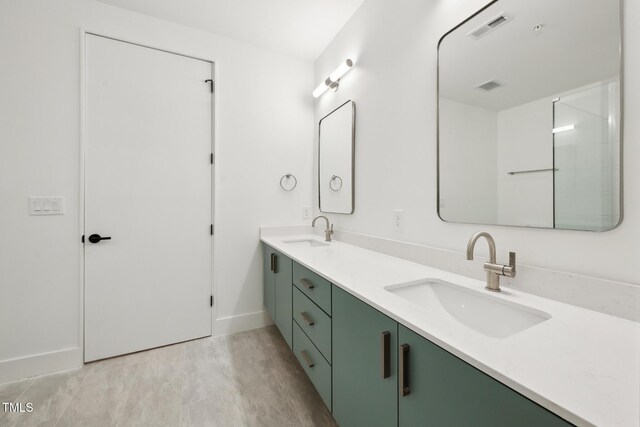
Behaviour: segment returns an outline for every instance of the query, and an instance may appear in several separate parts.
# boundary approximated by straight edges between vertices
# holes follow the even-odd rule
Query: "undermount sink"
[[[295,240],[287,240],[282,242],[284,243],[301,247],[318,247],[327,246],[330,244],[313,239],[299,239]]]
[[[485,295],[480,291],[475,291],[447,282],[435,279],[428,279],[421,282],[411,284],[397,285],[384,288],[389,292],[425,309],[430,311],[443,310],[454,319],[469,328],[486,336],[496,338],[505,338],[529,328],[551,318],[549,314],[524,306],[497,298],[491,295]]]

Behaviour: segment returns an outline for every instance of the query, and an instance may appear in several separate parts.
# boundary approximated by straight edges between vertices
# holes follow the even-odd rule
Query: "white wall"
[[[311,205],[313,122],[313,105],[310,95],[313,86],[313,65],[239,42],[90,1],[76,0],[0,0],[0,161],[0,377],[0,381],[76,366],[81,362],[82,313],[80,185],[80,26],[90,31],[215,61],[217,73],[216,114],[216,226],[214,265],[216,333],[263,324],[262,275],[258,230],[259,225],[302,224],[300,205]],[[31,195],[53,195],[66,197],[66,216],[36,217],[27,216],[27,197]],[[298,177],[297,190],[286,194],[279,187],[280,176],[290,171]]]
[[[337,93],[328,92],[316,101],[315,121],[347,99],[353,99],[358,104],[356,138],[356,201],[354,215],[329,215],[337,227],[345,230],[408,241],[462,252],[473,231],[486,230],[496,238],[500,260],[504,260],[508,250],[517,251],[520,263],[640,284],[640,271],[632,260],[640,258],[640,172],[635,163],[640,157],[640,122],[632,119],[640,113],[640,27],[632,24],[640,18],[640,2],[625,1],[625,80],[624,93],[625,110],[624,149],[626,166],[624,170],[625,219],[619,228],[603,233],[456,224],[441,222],[436,213],[436,95],[437,41],[444,33],[486,4],[485,0],[406,0],[402,2],[367,0],[336,37],[315,63],[316,83],[321,82],[346,56],[357,59],[356,67],[343,80]],[[404,208],[404,230],[393,231],[393,210],[397,208]],[[487,252],[483,244],[477,249]]]
[[[497,146],[497,112],[447,99],[441,98],[439,104],[441,125],[439,130],[440,138],[444,142],[440,148],[440,165],[442,173],[440,177],[440,218],[451,222],[461,222],[496,223],[498,206],[497,161],[498,157]]]

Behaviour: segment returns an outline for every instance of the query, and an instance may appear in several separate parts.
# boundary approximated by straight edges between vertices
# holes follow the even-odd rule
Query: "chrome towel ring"
[[[342,187],[343,183],[342,179],[338,176],[333,174],[329,182],[329,186],[331,190],[335,191],[339,191]]]
[[[280,185],[283,190],[287,191],[291,191],[296,188],[297,184],[297,180],[295,176],[290,173],[286,173],[288,174],[283,175],[280,181]]]

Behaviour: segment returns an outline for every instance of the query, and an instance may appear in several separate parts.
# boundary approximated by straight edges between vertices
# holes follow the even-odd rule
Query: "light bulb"
[[[350,59],[348,59],[342,63],[337,69],[330,74],[329,78],[332,82],[336,82],[350,70],[353,66],[353,61]]]
[[[331,83],[330,79],[327,79],[319,85],[313,92],[313,96],[316,98],[320,96],[329,89]]]
[[[342,77],[353,67],[354,63],[351,59],[346,59],[337,69],[330,74],[330,76],[313,91],[313,95],[316,99],[329,89],[337,90],[338,86],[338,80]]]

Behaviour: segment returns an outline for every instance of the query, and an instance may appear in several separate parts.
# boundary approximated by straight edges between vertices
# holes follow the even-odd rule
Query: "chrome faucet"
[[[334,233],[333,229],[333,225],[332,223],[331,225],[329,220],[326,216],[320,215],[313,219],[312,223],[312,227],[314,227],[317,220],[321,218],[323,218],[326,222],[325,237],[325,241],[329,242],[331,241],[331,237]]]
[[[495,241],[489,233],[485,232],[478,232],[472,236],[468,243],[467,247],[466,256],[467,260],[473,260],[473,254],[476,241],[481,237],[485,237],[488,243],[490,255],[489,258],[489,262],[484,264],[484,269],[487,273],[487,282],[485,289],[495,292],[501,292],[499,280],[500,276],[516,277],[516,252],[509,252],[509,265],[501,265],[496,263],[496,250]]]

